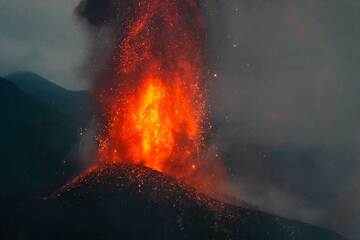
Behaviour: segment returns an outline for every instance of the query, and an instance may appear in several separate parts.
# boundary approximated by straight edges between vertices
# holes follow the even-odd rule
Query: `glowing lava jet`
[[[204,148],[203,138],[204,130],[208,125],[206,120],[203,79],[204,63],[204,27],[199,0],[138,0],[127,8],[122,27],[124,35],[119,38],[117,51],[114,58],[116,63],[116,72],[112,86],[102,96],[108,100],[102,101],[107,112],[106,117],[106,127],[100,139],[99,157],[102,161],[114,163],[131,163],[140,164],[178,178],[184,178],[188,177],[198,170]]]

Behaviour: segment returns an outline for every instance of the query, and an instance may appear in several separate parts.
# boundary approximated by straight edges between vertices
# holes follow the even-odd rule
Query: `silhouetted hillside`
[[[0,186],[1,194],[12,194],[31,195],[44,194],[65,181],[71,174],[73,166],[68,163],[72,156],[72,150],[79,138],[79,130],[80,126],[67,114],[47,103],[27,94],[22,91],[12,83],[1,77],[0,82],[0,130],[1,134],[0,145],[0,159],[1,169],[5,169],[0,176]]]
[[[8,237],[13,237],[20,232],[29,239],[192,239],[238,239],[261,240],[346,240],[340,235],[306,224],[277,217],[257,211],[223,204],[196,192],[194,189],[160,173],[145,167],[125,164],[121,165],[103,165],[95,166],[54,194],[51,199],[32,203],[31,208],[27,208],[24,204],[18,204],[15,212],[7,210],[5,212],[9,217],[5,226],[13,231],[7,231]]]
[[[38,75],[34,73],[25,71],[19,71],[11,74],[6,77],[6,79],[7,79],[13,83],[20,89],[26,93],[30,95],[52,94],[59,95],[64,95],[68,94],[68,90],[65,89],[57,85]]]
[[[21,71],[10,74],[6,78],[14,84],[25,93],[42,101],[43,101],[52,106],[52,108],[57,108],[65,114],[72,117],[74,121],[81,121],[79,122],[84,123],[83,121],[88,119],[91,113],[90,103],[89,96],[88,92],[84,91],[73,91],[65,89],[32,72]]]

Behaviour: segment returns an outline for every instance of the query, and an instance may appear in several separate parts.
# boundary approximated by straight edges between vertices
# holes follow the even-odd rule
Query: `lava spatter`
[[[201,11],[200,1],[196,0],[179,1],[169,0],[141,0],[136,4],[132,4],[130,16],[125,16],[122,24],[124,33],[117,41],[118,45],[114,54],[116,60],[113,85],[108,87],[107,94],[103,94],[107,119],[105,128],[100,137],[99,158],[103,161],[113,163],[129,163],[140,164],[175,177],[190,180],[195,175],[206,172],[209,168],[202,168],[202,160],[206,147],[204,141],[204,135],[209,125],[207,120],[204,79],[205,60],[204,55],[204,24]],[[209,181],[212,173],[205,177],[196,177],[197,181]]]

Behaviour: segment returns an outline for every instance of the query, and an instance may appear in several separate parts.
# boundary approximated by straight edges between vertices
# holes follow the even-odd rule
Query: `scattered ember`
[[[136,193],[145,196],[148,201],[155,202],[162,202],[170,205],[176,208],[189,203],[189,202],[216,212],[223,211],[226,204],[215,200],[199,192],[194,188],[184,183],[177,181],[173,178],[162,174],[158,172],[139,165],[127,164],[115,164],[101,163],[93,166],[52,194],[49,199],[56,199],[63,198],[79,189],[86,189],[86,191],[78,191],[78,194],[86,195],[101,188],[104,195],[108,192],[115,194],[123,192]]]
[[[125,11],[122,27],[125,34],[118,38],[118,46],[114,55],[116,72],[110,85],[99,94],[99,101],[106,110],[105,117],[106,126],[100,136],[99,157],[103,162],[112,163],[127,163],[140,164],[179,179],[185,179],[195,185],[215,189],[215,183],[220,183],[219,179],[210,180],[223,171],[222,167],[205,166],[205,155],[207,151],[204,141],[204,134],[210,126],[207,122],[204,80],[204,24],[199,0],[141,0],[131,4]]]

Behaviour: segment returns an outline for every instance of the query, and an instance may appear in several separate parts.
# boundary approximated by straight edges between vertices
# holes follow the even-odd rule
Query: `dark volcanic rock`
[[[3,230],[2,236],[9,236],[13,239],[19,239],[18,234],[25,237],[20,239],[247,239],[255,240],[260,239],[289,240],[293,239],[336,240],[346,239],[339,235],[310,225],[277,217],[254,210],[227,205],[214,200],[202,194],[197,193],[194,189],[160,173],[141,166],[127,165],[100,165],[90,169],[82,175],[72,181],[56,192],[48,200],[40,200],[25,204],[11,203],[15,210],[4,209],[10,217],[0,226],[6,226],[6,231]]]

